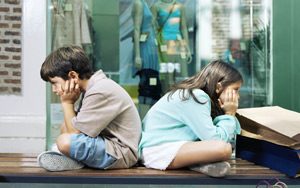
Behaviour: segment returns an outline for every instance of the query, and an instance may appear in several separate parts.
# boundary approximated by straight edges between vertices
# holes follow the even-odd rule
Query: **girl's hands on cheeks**
[[[238,108],[238,105],[239,95],[237,91],[233,89],[229,88],[226,88],[221,94],[219,99],[218,99],[220,107],[222,108],[225,113],[225,114],[229,115],[233,115],[234,116]]]
[[[60,97],[62,103],[74,104],[77,100],[79,97],[81,92],[80,91],[79,84],[73,79],[71,79],[66,81],[64,86],[62,86],[62,95],[61,93]]]

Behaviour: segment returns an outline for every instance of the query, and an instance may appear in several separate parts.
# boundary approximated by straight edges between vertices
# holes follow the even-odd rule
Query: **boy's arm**
[[[76,116],[74,108],[74,103],[76,102],[80,95],[80,92],[79,85],[75,83],[75,82],[72,78],[71,80],[67,80],[63,89],[63,93],[60,96],[62,107],[64,115],[64,119],[66,131],[66,133],[80,133],[80,131],[74,128],[72,124],[72,118]]]
[[[72,124],[72,118],[76,116],[74,109],[74,104],[64,103],[62,103],[62,106],[64,114],[64,119],[66,131],[66,133],[76,133],[76,134],[80,133],[80,131],[74,128]]]

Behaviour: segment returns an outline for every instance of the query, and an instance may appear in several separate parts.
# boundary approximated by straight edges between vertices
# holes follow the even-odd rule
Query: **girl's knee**
[[[69,156],[70,147],[71,143],[71,135],[69,134],[62,134],[57,138],[56,143],[58,148],[60,152],[64,154],[65,155]]]
[[[232,149],[231,144],[221,141],[218,141],[216,144],[217,149],[218,147],[219,155],[221,160],[227,160],[231,157],[232,151]]]

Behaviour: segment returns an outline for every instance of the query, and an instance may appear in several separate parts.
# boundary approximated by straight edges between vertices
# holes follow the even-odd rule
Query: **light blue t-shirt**
[[[170,20],[173,18],[176,18],[181,19],[181,10],[179,9],[176,10],[171,13],[170,13],[163,9],[159,9],[158,16],[158,22],[160,27],[162,27],[162,32],[163,40],[177,40],[179,35],[181,37],[180,24],[179,22],[174,23]]]
[[[156,146],[162,144],[170,142],[185,141],[210,140],[222,140],[228,142],[232,141],[237,133],[238,135],[241,131],[240,125],[238,121],[234,116],[226,115],[221,115],[212,120],[211,113],[211,104],[209,96],[203,91],[199,89],[194,89],[193,92],[196,97],[202,104],[197,103],[191,96],[186,100],[182,101],[180,97],[182,90],[177,90],[168,100],[168,93],[159,100],[148,112],[142,122],[142,138],[139,144],[139,151],[146,147]],[[185,95],[189,95],[186,89]]]

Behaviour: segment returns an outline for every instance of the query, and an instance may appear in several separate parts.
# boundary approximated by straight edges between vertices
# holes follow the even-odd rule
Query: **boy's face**
[[[50,82],[52,86],[52,92],[56,93],[55,94],[60,96],[60,94],[61,96],[63,92],[63,88],[64,86],[66,81],[63,79],[59,77],[52,77],[54,78],[50,78]]]

